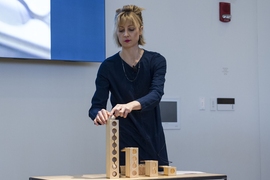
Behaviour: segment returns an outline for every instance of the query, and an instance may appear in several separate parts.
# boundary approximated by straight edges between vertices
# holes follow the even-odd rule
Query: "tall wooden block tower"
[[[123,151],[125,152],[125,171],[126,177],[133,178],[135,178],[139,176],[139,163],[138,154],[139,149],[136,147],[129,147],[122,150]]]
[[[119,121],[115,119],[109,119],[107,120],[106,129],[106,177],[111,179],[115,178],[119,178]]]

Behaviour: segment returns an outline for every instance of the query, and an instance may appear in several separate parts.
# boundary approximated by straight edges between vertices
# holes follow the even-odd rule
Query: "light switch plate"
[[[202,97],[199,99],[199,109],[201,110],[205,110],[205,99],[206,98]]]
[[[216,105],[217,101],[216,98],[210,98],[210,109],[211,111],[215,111],[216,109]]]

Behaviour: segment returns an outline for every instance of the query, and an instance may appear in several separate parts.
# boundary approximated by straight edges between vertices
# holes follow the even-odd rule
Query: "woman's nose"
[[[128,31],[125,31],[124,36],[127,37],[129,36]]]

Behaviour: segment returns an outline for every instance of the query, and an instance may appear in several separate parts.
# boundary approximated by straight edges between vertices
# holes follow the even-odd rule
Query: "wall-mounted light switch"
[[[210,109],[211,111],[215,111],[216,109],[216,102],[217,102],[216,98],[210,98]]]
[[[205,99],[206,98],[202,97],[199,99],[199,109],[201,110],[205,110]]]

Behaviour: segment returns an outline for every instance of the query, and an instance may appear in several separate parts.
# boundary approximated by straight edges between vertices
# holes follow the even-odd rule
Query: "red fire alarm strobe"
[[[221,22],[230,22],[231,20],[231,10],[230,3],[224,2],[220,2],[219,5],[219,13],[220,11],[219,15],[219,18]]]

